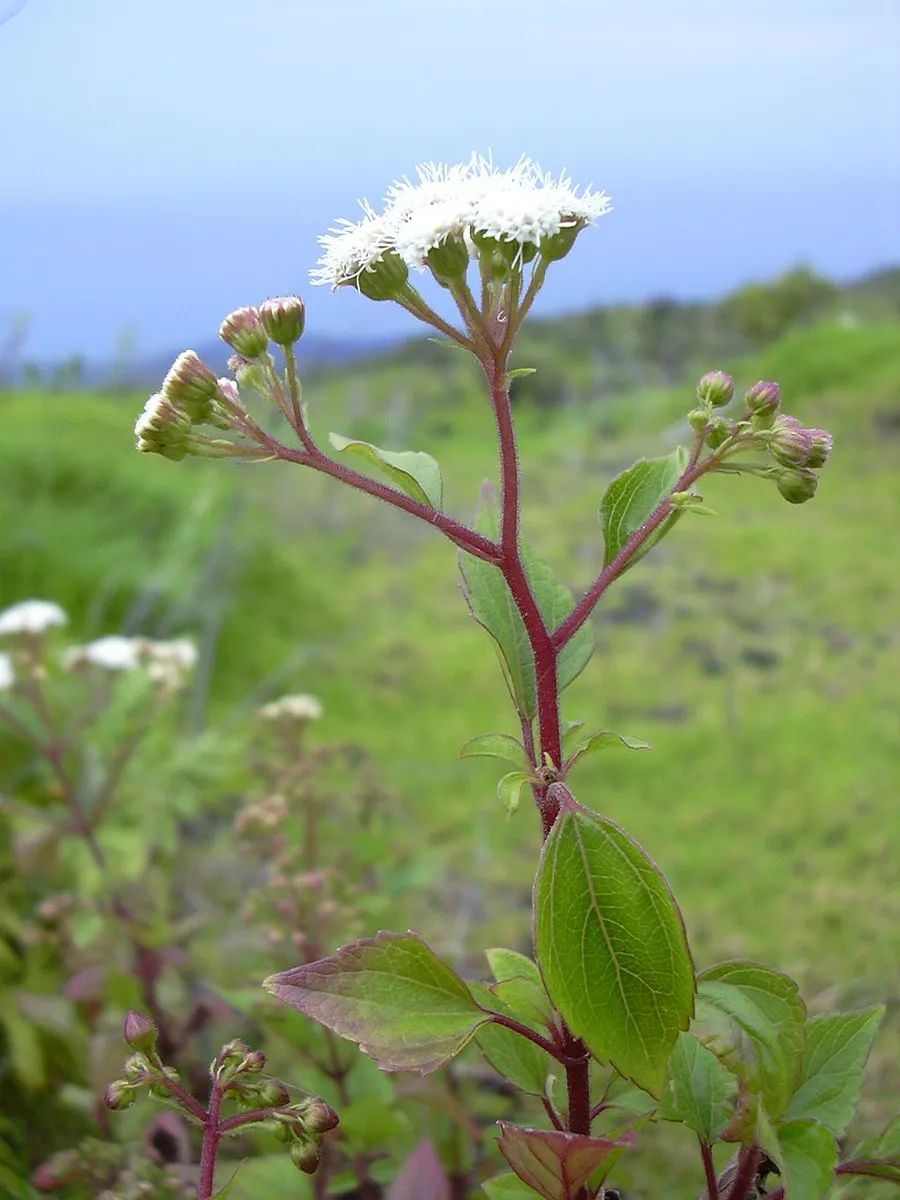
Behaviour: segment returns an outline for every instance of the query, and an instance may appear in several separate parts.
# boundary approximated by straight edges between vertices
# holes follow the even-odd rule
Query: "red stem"
[[[217,1154],[222,1131],[220,1116],[223,1094],[219,1079],[214,1076],[208,1112],[204,1126],[201,1154],[200,1175],[197,1193],[197,1200],[210,1200],[213,1195]]]
[[[849,1176],[866,1177],[878,1179],[885,1179],[884,1175],[878,1171],[879,1164],[875,1161],[865,1160],[854,1161],[850,1160],[835,1167],[834,1175],[839,1176]],[[785,1194],[785,1187],[780,1187],[767,1195],[766,1200],[784,1200]]]
[[[718,1200],[718,1189],[717,1178],[710,1145],[704,1139],[698,1138],[706,1179],[708,1200]]]
[[[759,1158],[759,1150],[755,1147],[743,1147],[739,1155],[738,1168],[732,1187],[728,1194],[728,1200],[745,1200],[755,1180]]]
[[[499,562],[500,550],[496,544],[465,525],[399,491],[332,460],[319,450],[296,450],[273,441],[270,446],[278,458],[307,466],[332,477],[350,486],[387,502],[439,529],[452,541],[475,556],[494,563]]]
[[[587,619],[606,590],[623,572],[635,554],[673,511],[674,507],[667,496],[642,525],[633,532],[617,555],[600,573],[595,581],[562,624],[553,633],[552,641],[557,651],[565,646]],[[669,495],[685,491],[713,465],[713,460],[708,458],[702,462],[692,461],[682,474]]]
[[[543,1037],[535,1031],[514,1019],[504,1015],[484,1010],[488,1012],[493,1022],[518,1034],[538,1046],[567,1068],[571,1065],[581,1061],[581,1057],[577,1049],[573,1053],[569,1053],[569,1047],[562,1049]]]

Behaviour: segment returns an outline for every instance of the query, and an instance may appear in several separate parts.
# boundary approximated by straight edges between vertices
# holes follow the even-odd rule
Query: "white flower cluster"
[[[109,672],[123,672],[143,668],[154,682],[169,691],[181,686],[185,677],[195,666],[197,659],[196,646],[188,639],[162,640],[116,635],[110,635],[85,644],[71,647],[63,657],[63,666],[70,671],[90,665]]]
[[[319,240],[323,250],[311,281],[336,287],[356,280],[365,271],[371,271],[389,250],[396,252],[408,267],[422,269],[429,253],[449,237],[462,237],[474,257],[473,236],[481,234],[498,240],[540,248],[542,242],[566,229],[583,228],[611,210],[610,200],[604,193],[578,189],[565,174],[555,177],[542,171],[532,159],[524,157],[511,169],[499,171],[490,160],[474,154],[467,163],[450,166],[430,163],[417,167],[417,180],[402,179],[389,188],[383,213],[376,212],[366,201],[361,202],[364,217],[355,223],[343,219]]]
[[[35,599],[30,599],[18,603],[0,612],[0,636],[33,635],[41,634],[52,628],[66,625],[68,619],[66,614],[60,606],[50,601]]]
[[[275,701],[269,703],[260,708],[259,714],[263,719],[271,721],[297,721],[301,722],[319,719],[322,715],[322,706],[320,701],[314,696],[307,694],[293,694],[284,696]]]

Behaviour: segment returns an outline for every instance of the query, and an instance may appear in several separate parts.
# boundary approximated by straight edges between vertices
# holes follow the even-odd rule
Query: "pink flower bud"
[[[268,346],[268,337],[259,312],[255,307],[246,306],[229,313],[220,326],[219,334],[223,341],[239,354],[248,359],[256,359],[264,354]]]
[[[703,403],[718,407],[722,407],[730,403],[734,394],[734,380],[732,376],[720,370],[716,370],[706,373],[699,381],[697,387],[697,397]]]
[[[148,1053],[154,1050],[157,1037],[157,1030],[153,1022],[143,1014],[135,1010],[130,1010],[126,1016],[123,1031],[123,1037],[127,1045],[134,1050]]]
[[[292,345],[300,339],[304,331],[305,323],[305,306],[303,300],[295,295],[266,300],[260,307],[259,312],[264,327],[272,341],[281,346]]]

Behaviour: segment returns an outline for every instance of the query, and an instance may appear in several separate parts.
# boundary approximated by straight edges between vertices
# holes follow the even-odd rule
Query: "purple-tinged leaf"
[[[357,941],[341,948],[332,956],[271,976],[263,984],[274,996],[342,1036],[356,1043],[386,1071],[408,1070],[428,1074],[459,1053],[489,1016],[480,1009],[465,982],[414,933],[380,932],[376,937]]]
[[[630,1133],[617,1140],[597,1138],[562,1131],[524,1128],[500,1121],[499,1148],[517,1177],[548,1200],[576,1200],[580,1191],[603,1164],[634,1143],[634,1135]]]
[[[401,1170],[388,1191],[387,1200],[450,1200],[451,1196],[449,1180],[431,1142],[426,1140],[420,1143],[408,1157]]]

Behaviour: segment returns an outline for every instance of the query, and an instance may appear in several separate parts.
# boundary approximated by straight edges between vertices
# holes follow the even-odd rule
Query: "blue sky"
[[[357,195],[377,200],[391,180],[424,159],[459,159],[479,148],[503,164],[524,152],[612,193],[616,209],[559,269],[543,298],[544,311],[652,294],[707,295],[805,260],[842,277],[900,259],[898,196],[900,192],[900,4],[888,0],[477,0],[68,0],[0,0],[0,126],[3,138],[0,231],[0,328],[17,311],[31,317],[27,354],[41,359],[75,351],[106,356],[125,327],[134,330],[141,351],[159,351],[208,338],[227,309],[285,290],[301,290],[310,304],[310,328],[328,335],[371,335],[408,329],[406,316],[347,293],[310,292],[305,275],[317,256],[315,238],[339,215],[353,216]]]

